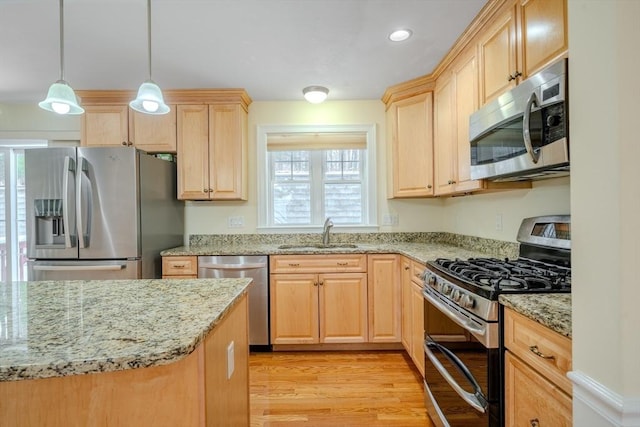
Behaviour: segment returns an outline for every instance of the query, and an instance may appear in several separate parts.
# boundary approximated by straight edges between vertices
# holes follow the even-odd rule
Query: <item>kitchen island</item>
[[[0,417],[2,426],[96,426],[109,425],[162,426],[221,425],[232,421],[232,425],[248,425],[248,346],[246,293],[251,279],[200,279],[190,280],[78,281],[20,282],[0,284]]]

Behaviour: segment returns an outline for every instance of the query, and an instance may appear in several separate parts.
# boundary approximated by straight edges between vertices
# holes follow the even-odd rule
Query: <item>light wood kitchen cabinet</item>
[[[425,362],[425,358],[423,346],[424,340],[424,299],[422,293],[422,281],[420,276],[425,267],[408,258],[403,257],[401,262],[402,304],[402,342],[405,349],[411,358],[420,373],[424,376]]]
[[[178,198],[184,200],[247,200],[247,111],[238,103],[229,104],[179,105],[177,109],[178,160]]]
[[[162,277],[167,279],[186,278],[190,279],[197,278],[198,271],[197,260],[197,256],[164,256],[162,259]]]
[[[508,3],[508,7],[496,16],[481,32],[478,42],[478,51],[480,66],[480,101],[482,105],[494,99],[526,78],[553,62],[567,55],[568,49],[567,22],[567,0],[516,0],[516,3]]]
[[[352,259],[345,261],[342,255],[284,255],[270,257],[270,266],[271,340],[272,344],[364,343],[368,340],[367,325],[367,279],[365,255],[346,255]],[[354,272],[354,264],[363,266],[360,272]]]
[[[432,92],[427,92],[394,102],[387,109],[387,125],[391,132],[388,194],[390,198],[433,197],[433,99]]]
[[[393,254],[373,254],[368,256],[368,320],[369,342],[389,342],[396,343],[401,341],[401,292],[400,269],[400,256]]]
[[[171,111],[164,115],[153,115],[143,114],[130,109],[128,105],[129,101],[135,97],[135,93],[130,91],[77,91],[82,100],[85,111],[81,119],[81,146],[93,147],[104,146],[118,147],[123,146],[133,146],[147,152],[154,153],[176,153],[176,116],[175,105],[170,105]]]
[[[572,426],[572,390],[570,381],[565,374],[571,370],[571,340],[508,308],[505,308],[504,322],[505,360],[505,379],[506,425]]]

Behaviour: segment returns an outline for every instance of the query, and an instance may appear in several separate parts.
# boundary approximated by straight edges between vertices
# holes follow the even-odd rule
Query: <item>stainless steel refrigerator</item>
[[[130,147],[63,147],[28,149],[25,153],[28,280],[107,279],[161,278],[161,262],[160,251],[183,244],[184,204],[176,199],[176,164],[150,155]]]

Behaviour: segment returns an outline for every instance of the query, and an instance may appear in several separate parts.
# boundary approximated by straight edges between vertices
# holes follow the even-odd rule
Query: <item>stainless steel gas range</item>
[[[516,239],[520,242],[519,258],[515,259],[477,258],[465,259],[439,259],[428,262],[423,275],[424,280],[425,338],[424,347],[426,356],[425,371],[425,401],[430,416],[436,425],[457,427],[478,426],[502,427],[503,423],[503,369],[501,345],[501,331],[498,295],[508,293],[534,293],[571,292],[570,245],[570,216],[541,216],[523,220]]]

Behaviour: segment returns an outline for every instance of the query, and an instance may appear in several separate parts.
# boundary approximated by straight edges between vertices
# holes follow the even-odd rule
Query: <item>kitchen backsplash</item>
[[[519,243],[509,242],[464,235],[442,232],[408,232],[404,233],[331,233],[331,243],[377,244],[398,243],[424,243],[447,244],[475,251],[494,254],[499,257],[516,257],[519,249]],[[189,235],[189,246],[229,245],[256,244],[313,244],[321,242],[321,235],[317,233],[302,233],[298,234],[229,234]]]

